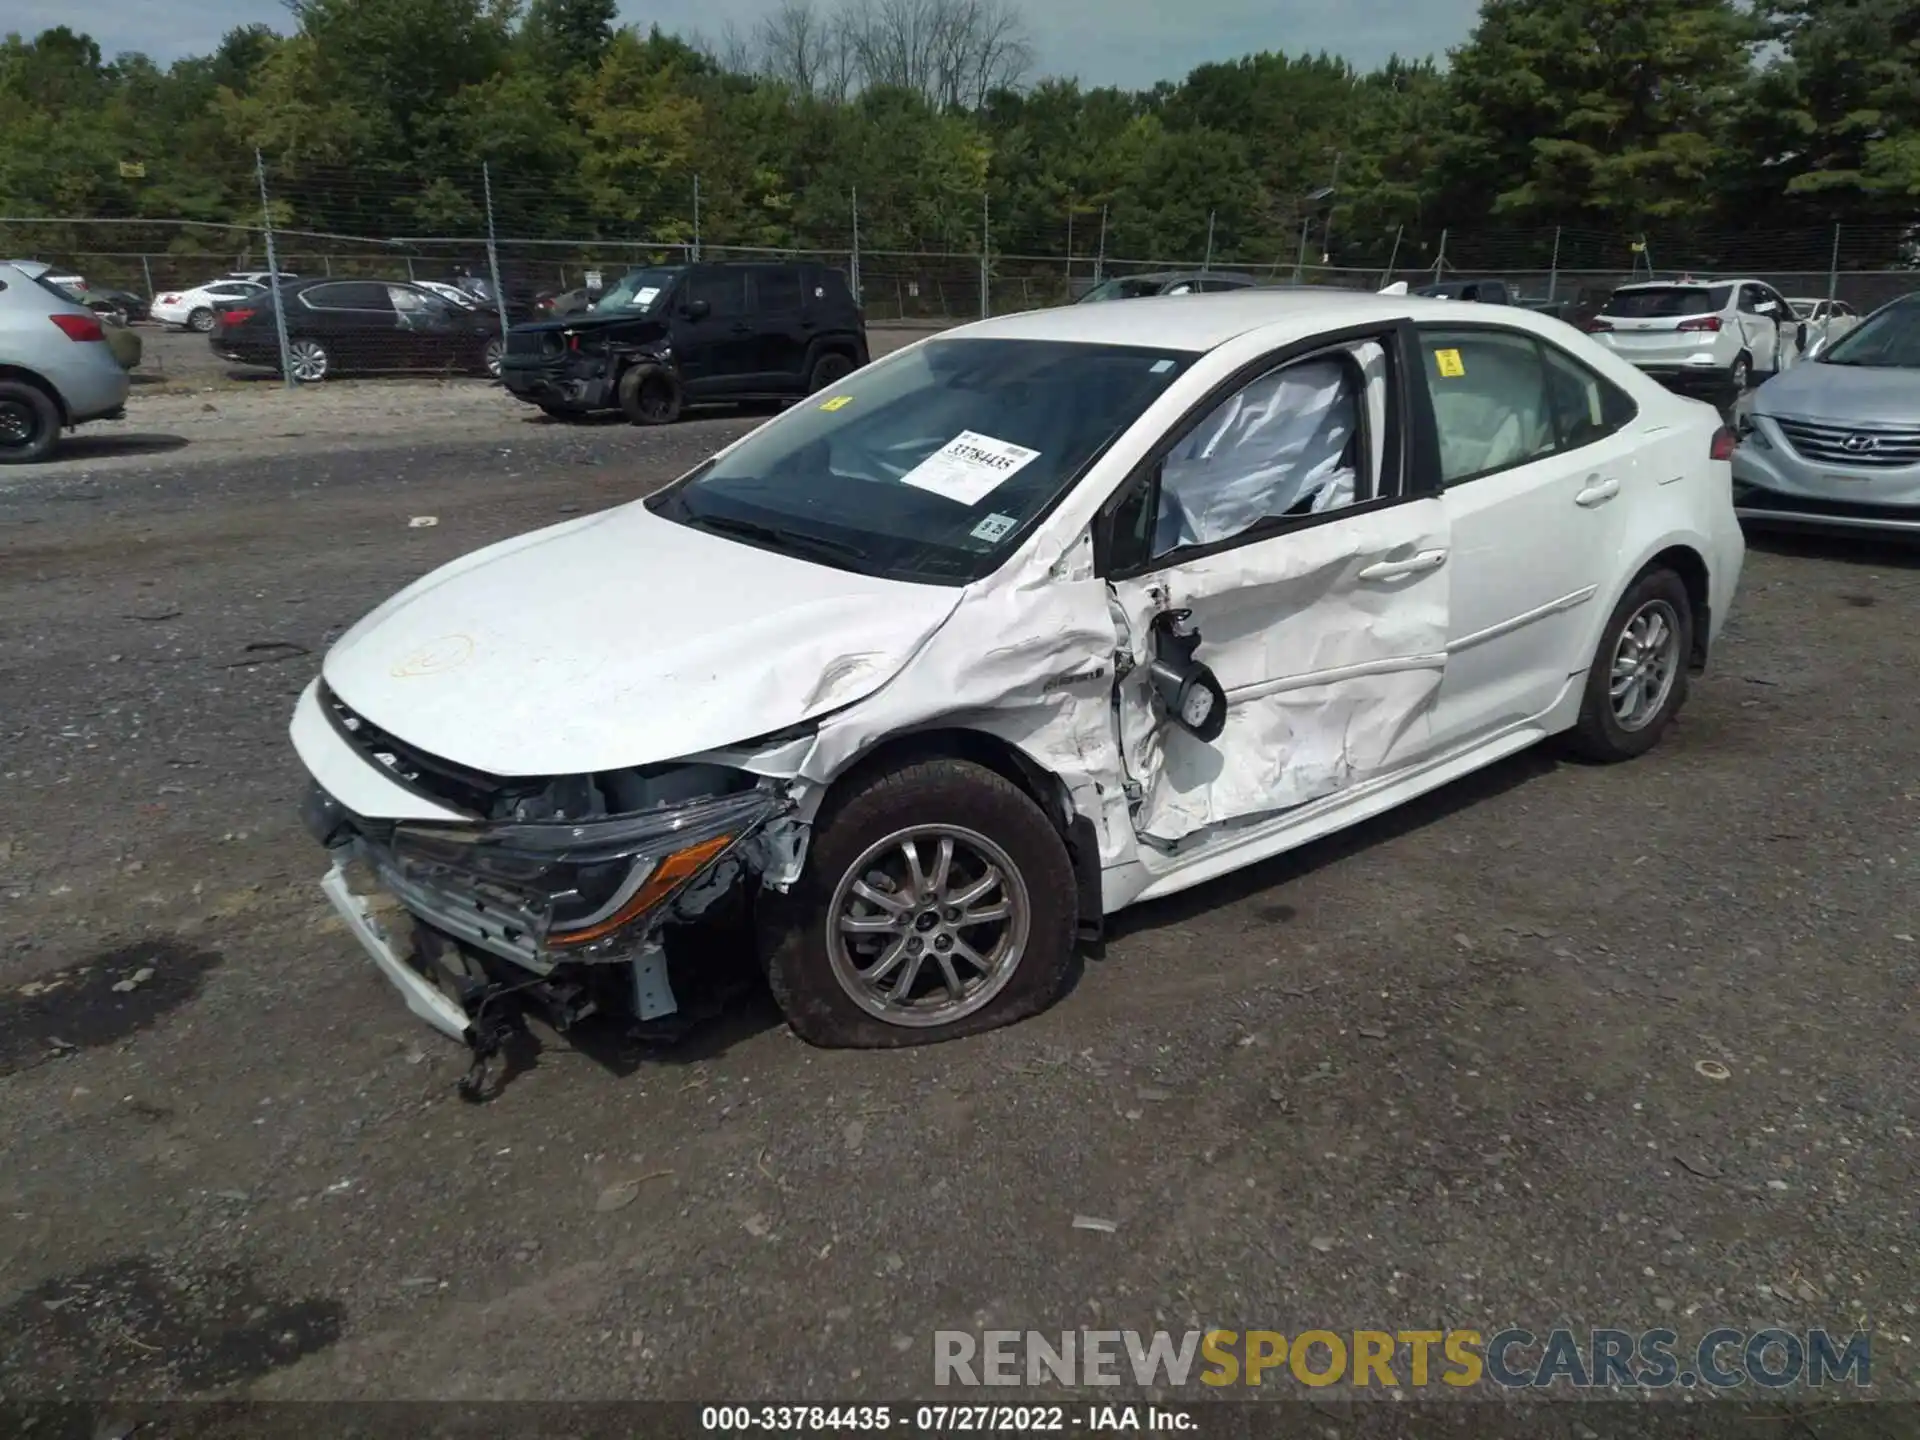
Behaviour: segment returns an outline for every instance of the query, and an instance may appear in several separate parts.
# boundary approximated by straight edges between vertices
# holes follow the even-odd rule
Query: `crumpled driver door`
[[[1410,329],[1285,352],[1244,382],[1228,388],[1120,489],[1110,507],[1109,586],[1122,647],[1114,704],[1136,834],[1167,850],[1226,825],[1290,809],[1410,765],[1429,753],[1430,716],[1444,673],[1448,627],[1449,523],[1411,422],[1430,423],[1424,389],[1409,388]],[[1149,669],[1168,616],[1179,612],[1201,635],[1195,659],[1210,668],[1228,698],[1224,729],[1209,743],[1174,719]]]

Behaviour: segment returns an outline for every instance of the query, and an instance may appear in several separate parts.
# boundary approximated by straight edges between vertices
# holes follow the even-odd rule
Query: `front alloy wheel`
[[[1031,916],[1027,887],[1014,862],[998,844],[964,827],[936,825],[899,831],[874,843],[845,871],[829,907],[826,943],[835,978],[854,1003],[882,1022],[909,1027],[939,1026],[965,1018],[989,1004],[1015,972],[1025,951]]]

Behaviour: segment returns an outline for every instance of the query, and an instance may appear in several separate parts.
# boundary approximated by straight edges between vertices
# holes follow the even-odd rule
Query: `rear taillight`
[[[1609,332],[1614,328],[1609,321],[1601,317],[1593,317],[1587,321],[1584,327],[1588,333],[1596,333]]]
[[[59,313],[49,316],[50,320],[67,335],[69,339],[77,342],[104,341],[104,331],[98,318],[92,315],[79,315]]]
[[[174,305],[179,303],[180,296],[173,294],[166,294],[159,297],[156,303],[164,305]]]
[[[1684,320],[1676,328],[1682,332],[1717,332],[1722,330],[1722,318],[1716,315]]]
[[[219,317],[222,324],[228,326],[241,324],[253,318],[256,312],[250,309],[232,309],[221,312]]]
[[[1737,443],[1737,436],[1731,428],[1722,425],[1715,433],[1711,443],[1710,458],[1715,461],[1730,461],[1733,457]]]

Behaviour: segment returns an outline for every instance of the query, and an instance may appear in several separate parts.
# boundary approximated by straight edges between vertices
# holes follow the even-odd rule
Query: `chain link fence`
[[[46,261],[90,283],[147,298],[195,287],[229,271],[274,269],[307,277],[464,283],[478,277],[509,324],[540,313],[544,304],[642,265],[690,261],[811,260],[842,271],[873,324],[942,324],[1072,302],[1103,279],[1163,271],[1230,269],[1265,283],[1379,289],[1393,282],[1503,278],[1524,300],[1561,302],[1569,314],[1594,309],[1614,287],[1636,279],[1743,276],[1765,280],[1793,298],[1837,298],[1864,312],[1920,288],[1920,223],[1777,232],[1619,233],[1570,226],[1364,234],[1341,212],[1248,234],[1209,214],[1204,247],[1159,255],[1122,253],[1110,237],[1139,233],[1110,208],[1063,202],[1056,220],[1000,220],[987,194],[946,196],[938,206],[804,193],[771,225],[763,202],[705,181],[647,183],[622,175],[592,194],[490,168],[457,179],[317,171],[282,176],[257,160],[258,209],[221,218],[0,217],[0,254]]]

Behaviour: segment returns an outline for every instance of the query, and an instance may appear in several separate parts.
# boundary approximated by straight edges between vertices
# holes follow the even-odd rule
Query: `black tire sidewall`
[[[631,367],[622,374],[617,386],[616,396],[619,407],[630,423],[649,426],[671,424],[678,419],[684,407],[684,396],[678,377],[665,366],[642,362]],[[671,399],[664,415],[652,416],[645,414],[642,398],[645,387],[655,381],[665,384],[670,389]]]
[[[1574,735],[1575,749],[1601,763],[1635,758],[1655,748],[1687,699],[1693,643],[1694,613],[1685,584],[1675,572],[1663,568],[1644,572],[1624,594],[1605,627],[1587,676],[1580,719]],[[1612,661],[1629,617],[1655,598],[1668,601],[1679,620],[1679,665],[1674,681],[1661,710],[1651,722],[1635,732],[1622,729],[1614,714],[1610,693]]]
[[[993,771],[964,760],[935,759],[913,763],[861,783],[837,803],[832,799],[815,824],[811,847],[801,877],[789,894],[764,896],[762,946],[774,995],[796,1034],[816,1045],[862,1048],[893,1048],[929,1044],[981,1033],[1039,1012],[1057,999],[1071,980],[1076,962],[1077,891],[1070,857],[1057,829],[1028,795]],[[1027,945],[1016,970],[990,1004],[948,1025],[920,1029],[891,1025],[869,1014],[847,995],[832,970],[825,935],[833,894],[843,875],[866,848],[895,831],[917,824],[964,826],[990,838],[1012,858],[1026,886],[1031,912]]]
[[[809,375],[809,394],[817,393],[851,374],[856,367],[851,358],[837,352],[830,352],[817,358]]]
[[[0,464],[27,464],[45,460],[57,447],[61,429],[61,416],[59,408],[45,392],[33,385],[18,381],[0,381],[0,398],[24,402],[35,416],[36,430],[27,446],[0,448]]]

